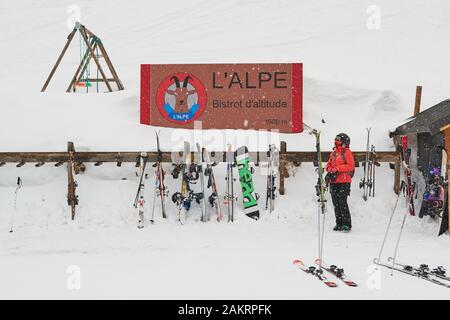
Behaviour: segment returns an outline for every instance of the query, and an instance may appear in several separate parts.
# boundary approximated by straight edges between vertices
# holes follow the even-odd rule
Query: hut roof
[[[399,135],[411,133],[430,133],[432,136],[440,132],[440,129],[450,124],[450,98],[441,102],[436,105],[431,107],[408,119],[409,121],[402,125],[396,128],[394,132],[395,135]]]

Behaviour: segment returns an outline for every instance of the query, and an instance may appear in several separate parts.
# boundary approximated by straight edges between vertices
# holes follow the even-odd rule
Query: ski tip
[[[258,221],[259,219],[259,214],[257,215],[248,215],[248,217],[255,221]]]
[[[298,259],[294,259],[296,260],[293,260],[293,264],[302,264],[304,263],[300,260]]]
[[[320,258],[316,258],[318,259],[315,259],[315,263],[318,264],[320,264],[321,261]]]
[[[324,281],[325,284],[329,287],[337,287],[337,284],[333,282],[328,281]]]
[[[344,283],[349,286],[353,287],[357,287],[358,286],[355,282],[351,281],[345,281],[344,279]]]

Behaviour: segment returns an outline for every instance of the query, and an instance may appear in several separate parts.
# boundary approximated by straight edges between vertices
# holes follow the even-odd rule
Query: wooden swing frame
[[[76,86],[81,80],[83,74],[88,66],[91,58],[93,59],[102,78],[85,79],[90,82],[104,82],[109,92],[113,91],[110,83],[115,82],[117,86],[118,90],[124,90],[124,87],[118,76],[116,71],[100,39],[83,25],[76,21],[74,28],[67,38],[66,44],[65,45],[43,86],[40,92],[45,92],[62,59],[75,35],[78,31],[86,46],[86,50],[74,75],[66,91],[67,92],[76,91]],[[107,66],[113,78],[107,78],[103,69],[95,52],[96,49],[99,49],[101,53],[101,57],[105,60]]]

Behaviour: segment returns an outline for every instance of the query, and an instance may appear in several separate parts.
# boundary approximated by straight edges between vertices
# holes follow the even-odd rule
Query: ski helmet
[[[343,133],[339,133],[336,137],[335,140],[343,141],[341,142],[347,146],[351,145],[350,144],[350,138],[347,134]]]

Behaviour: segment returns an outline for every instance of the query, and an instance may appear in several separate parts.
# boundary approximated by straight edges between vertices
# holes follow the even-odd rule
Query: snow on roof
[[[447,99],[421,112],[417,115],[410,118],[410,121],[396,128],[394,134],[419,133],[429,133],[432,135],[439,133],[441,128],[449,124],[450,124],[450,99]]]

